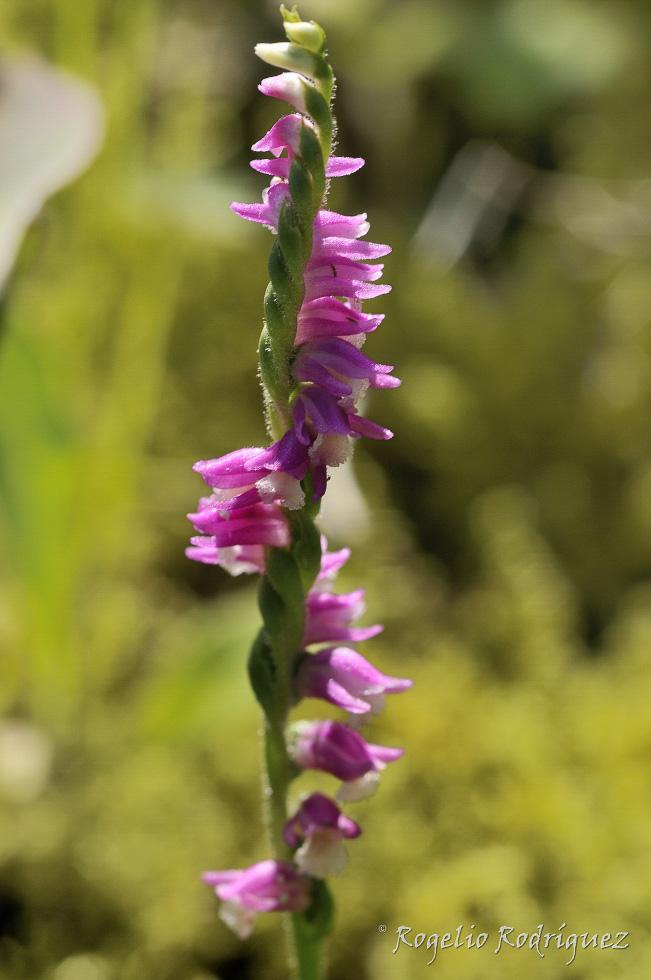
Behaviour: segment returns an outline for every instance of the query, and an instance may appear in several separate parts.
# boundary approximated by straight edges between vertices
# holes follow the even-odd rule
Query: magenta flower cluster
[[[289,430],[269,447],[244,448],[215,459],[199,461],[194,467],[211,490],[189,517],[197,531],[186,554],[194,560],[223,567],[232,574],[264,573],[266,548],[286,548],[292,543],[287,512],[304,507],[307,486],[317,499],[325,493],[328,468],[345,462],[357,438],[389,439],[393,433],[359,414],[359,401],[368,387],[393,388],[400,384],[391,366],[374,362],[361,351],[368,334],[377,329],[384,316],[363,311],[363,303],[389,291],[389,286],[377,284],[384,266],[373,261],[391,252],[389,246],[362,241],[370,228],[365,214],[347,216],[321,208],[313,221],[312,251],[304,269],[304,298],[298,314],[291,369],[294,389]],[[249,934],[254,916],[261,911],[301,911],[309,902],[310,879],[339,873],[347,860],[343,842],[362,833],[358,824],[342,813],[339,803],[363,799],[375,790],[381,770],[402,755],[402,750],[368,743],[358,730],[360,719],[381,710],[386,695],[405,691],[412,681],[385,675],[361,655],[354,646],[380,633],[383,627],[355,625],[365,609],[363,589],[343,594],[332,591],[336,574],[349,557],[349,550],[329,552],[323,539],[320,572],[306,599],[303,645],[294,676],[294,698],[318,698],[346,711],[353,721],[302,721],[289,728],[288,753],[297,770],[321,770],[341,781],[335,800],[316,792],[303,799],[285,826],[284,839],[293,856],[293,861],[263,861],[241,871],[206,872],[204,879],[223,901],[222,916],[241,936]],[[234,203],[231,208],[240,216],[277,232],[281,209],[290,196],[288,176],[300,142],[301,126],[311,125],[304,94],[309,80],[292,71],[264,79],[259,87],[264,94],[286,101],[297,111],[280,119],[252,149],[272,156],[252,161],[252,168],[272,178],[259,204]],[[332,156],[326,162],[327,178],[350,175],[364,164],[362,159]]]
[[[319,698],[347,711],[352,720],[372,716],[383,708],[385,695],[407,690],[413,682],[383,673],[360,654],[353,646],[382,632],[381,625],[362,627],[354,625],[365,609],[363,589],[339,595],[331,590],[337,573],[350,556],[349,548],[330,553],[323,537],[320,573],[306,600],[304,651],[298,661],[295,682],[295,698]],[[207,872],[203,881],[212,886],[223,903],[221,917],[243,937],[248,935],[257,911],[302,910],[309,894],[309,877],[323,878],[341,872],[348,861],[342,841],[361,835],[360,825],[343,814],[335,801],[320,793],[314,793],[302,800],[285,827],[284,837],[290,848],[295,848],[294,863],[264,861],[241,871]],[[338,803],[356,802],[375,793],[381,771],[404,754],[402,749],[369,743],[355,726],[334,719],[296,722],[289,731],[289,754],[298,770],[320,770],[342,781],[336,795]]]
[[[199,461],[194,467],[213,491],[189,517],[201,535],[193,538],[187,556],[202,562],[221,565],[235,573],[263,569],[265,546],[284,547],[290,541],[285,509],[300,509],[305,501],[302,483],[309,469],[315,497],[325,493],[328,467],[339,466],[349,457],[353,441],[359,438],[390,439],[393,433],[358,413],[359,400],[368,388],[393,388],[400,384],[391,366],[374,362],[361,351],[367,336],[384,320],[382,315],[363,312],[362,302],[391,291],[389,285],[375,285],[384,265],[367,261],[389,254],[391,247],[359,240],[370,230],[366,215],[346,216],[321,208],[314,219],[312,252],[305,271],[305,296],[298,315],[292,374],[298,390],[292,406],[292,428],[270,447],[241,449],[215,460]],[[261,204],[232,204],[236,214],[277,231],[280,209],[289,196],[287,175],[305,117],[298,113],[282,117],[252,149],[272,153],[272,159],[252,161],[252,167],[272,177]],[[298,75],[288,72],[261,82],[261,92],[295,103]],[[363,165],[363,159],[331,156],[325,171],[330,177],[353,173]]]

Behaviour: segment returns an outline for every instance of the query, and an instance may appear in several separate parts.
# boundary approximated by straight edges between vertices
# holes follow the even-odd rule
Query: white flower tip
[[[298,867],[305,873],[318,878],[324,878],[342,873],[348,862],[348,856],[345,848],[338,834],[329,829],[325,829],[311,834],[295,854],[295,860]]]
[[[370,382],[366,379],[354,379],[350,382],[351,392],[351,397],[354,404],[358,403],[361,398],[366,394],[370,387]]]
[[[227,573],[234,577],[244,574],[252,574],[260,571],[259,567],[254,563],[241,558],[241,546],[217,548],[217,556],[216,563],[220,565]]]
[[[227,901],[221,904],[219,912],[219,916],[226,925],[241,939],[246,939],[251,935],[256,914],[254,910],[245,907],[235,902]]]
[[[384,692],[369,692],[364,695],[365,699],[368,703],[370,707],[370,715],[374,716],[380,713],[384,709],[386,700]]]
[[[278,42],[274,43],[258,43],[254,49],[257,56],[266,63],[278,68],[294,71],[313,79],[320,63],[315,54],[304,47],[291,42]]]
[[[290,475],[282,472],[272,473],[258,481],[257,489],[262,501],[270,503],[278,501],[290,510],[297,510],[303,507],[305,500],[305,495],[299,481]]]
[[[279,52],[288,49],[288,44],[284,42],[270,43],[264,43],[260,42],[255,44],[254,49],[254,54],[266,62],[269,56],[277,56]]]
[[[348,460],[352,452],[353,445],[351,439],[345,435],[334,433],[328,433],[324,435],[319,434],[313,444],[310,450],[310,455],[330,467],[338,467]]]
[[[357,779],[342,783],[336,795],[336,799],[340,802],[357,802],[368,798],[375,794],[379,785],[379,774],[375,771],[371,771]]]
[[[346,340],[358,349],[361,349],[366,341],[367,337],[366,333],[362,332],[362,333],[346,336]],[[369,386],[368,380],[366,383],[366,388],[361,390],[366,390]]]

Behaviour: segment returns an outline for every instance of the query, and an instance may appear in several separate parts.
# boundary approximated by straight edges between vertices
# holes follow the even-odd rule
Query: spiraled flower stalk
[[[263,624],[249,656],[249,678],[264,715],[266,798],[273,858],[239,871],[208,871],[203,877],[222,901],[221,917],[242,936],[247,936],[258,911],[291,912],[296,966],[300,980],[319,980],[321,942],[331,929],[333,905],[325,878],[342,870],[347,860],[343,842],[362,832],[331,798],[318,792],[300,799],[289,817],[287,798],[292,780],[304,769],[318,769],[341,780],[337,801],[354,801],[374,792],[380,771],[403,752],[367,742],[355,727],[338,721],[302,722],[288,728],[289,710],[303,697],[322,698],[359,719],[379,711],[385,695],[406,689],[412,682],[382,674],[353,647],[382,629],[351,625],[363,611],[363,590],[341,595],[330,591],[337,572],[350,555],[347,549],[330,553],[315,524],[329,469],[344,462],[358,437],[389,439],[392,433],[358,414],[358,403],[367,387],[396,387],[391,366],[374,363],[360,351],[368,333],[376,329],[383,316],[364,312],[361,303],[389,290],[374,284],[383,266],[367,262],[389,253],[389,247],[360,240],[370,229],[365,215],[345,216],[324,209],[329,179],[355,172],[364,160],[331,155],[334,126],[331,104],[334,82],[321,27],[282,7],[287,42],[256,46],[260,59],[285,71],[262,81],[261,92],[289,103],[297,111],[281,118],[252,149],[273,155],[252,162],[253,168],[272,177],[260,204],[232,204],[237,215],[269,227],[275,236],[269,260],[270,281],[264,297],[265,318],[259,345],[259,364],[268,433],[274,441],[269,446],[241,449],[217,459],[200,461],[195,467],[213,492],[190,517],[200,535],[193,538],[187,556],[208,564],[219,564],[233,574],[256,572],[261,575],[259,603]]]

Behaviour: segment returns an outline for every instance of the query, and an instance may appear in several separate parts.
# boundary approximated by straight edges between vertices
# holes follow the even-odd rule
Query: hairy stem
[[[292,516],[292,543],[289,554],[270,549],[267,562],[267,571],[261,587],[260,603],[265,621],[261,642],[271,655],[270,667],[273,674],[272,694],[265,705],[264,752],[266,767],[265,801],[267,813],[267,822],[274,858],[286,861],[291,855],[282,835],[287,816],[287,795],[293,775],[293,766],[288,754],[285,733],[288,714],[293,701],[293,677],[295,662],[302,648],[306,596],[318,572],[320,561],[320,539],[314,520],[315,505],[308,499],[305,508]],[[293,950],[292,960],[299,980],[319,980],[321,936],[309,923],[314,911],[309,908],[306,913],[293,913],[290,939]]]
[[[293,945],[296,955],[297,977],[301,980],[320,980],[322,973],[323,958],[322,953],[323,940],[312,937],[306,930],[303,915],[295,913],[291,918]]]
[[[265,797],[267,812],[267,823],[274,857],[279,860],[287,860],[289,853],[283,838],[283,828],[287,819],[287,795],[290,779],[289,761],[286,751],[284,733],[284,726],[273,725],[266,717],[263,731],[264,743],[264,754],[266,769]]]

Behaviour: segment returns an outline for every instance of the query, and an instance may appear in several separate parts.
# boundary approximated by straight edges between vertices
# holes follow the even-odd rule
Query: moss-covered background
[[[332,542],[356,547],[342,584],[368,587],[369,617],[387,624],[368,656],[417,683],[373,725],[374,740],[406,746],[406,758],[386,773],[378,797],[355,810],[365,829],[335,890],[339,909],[330,980],[559,980],[638,980],[651,975],[651,275],[651,6],[644,0],[306,0],[301,11],[324,22],[339,83],[340,153],[365,155],[368,167],[335,187],[333,206],[371,214],[373,240],[393,243],[385,274],[395,291],[378,308],[390,314],[371,344],[378,359],[397,363],[404,387],[372,399],[371,415],[396,430],[393,443],[359,447],[353,483],[332,487],[328,519]],[[230,215],[228,201],[257,199],[264,180],[247,169],[248,148],[279,112],[255,91],[266,70],[252,55],[253,42],[281,37],[275,4],[248,0],[5,0],[0,9],[0,52],[35,52],[93,84],[108,114],[104,148],[83,177],[49,201],[27,235],[3,297],[0,379],[0,975],[3,980],[279,980],[284,976],[280,922],[269,916],[243,945],[217,920],[215,898],[197,880],[202,868],[238,866],[265,857],[258,784],[257,714],[243,663],[257,620],[254,585],[185,561],[186,518],[201,489],[191,463],[263,438],[254,363],[269,237]],[[580,952],[571,968],[564,953],[449,951],[428,968],[424,950],[392,950],[398,924],[433,933],[473,923],[493,934],[502,923],[530,932],[539,922],[580,932],[630,930],[629,950]]]

